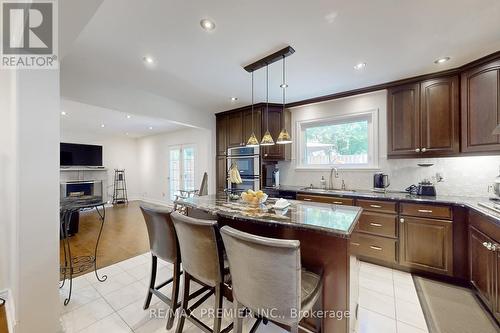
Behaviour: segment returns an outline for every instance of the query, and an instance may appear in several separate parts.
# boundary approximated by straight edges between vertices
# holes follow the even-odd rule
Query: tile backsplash
[[[488,188],[499,173],[500,161],[500,156],[472,156],[470,157],[435,158],[429,159],[389,159],[381,158],[379,166],[380,170],[363,171],[357,170],[353,171],[343,170],[339,172],[340,178],[335,180],[334,187],[340,188],[340,179],[344,179],[348,189],[370,189],[373,185],[373,174],[377,172],[388,173],[391,184],[388,190],[403,190],[411,184],[416,184],[424,178],[436,182],[436,173],[440,173],[444,180],[435,184],[438,195],[449,195],[483,197],[487,197],[492,194],[488,192]],[[281,184],[307,186],[311,184],[319,188],[322,175],[328,182],[329,171],[322,171],[296,170],[293,162],[279,162]],[[429,167],[421,167],[416,164],[422,162],[435,164]]]

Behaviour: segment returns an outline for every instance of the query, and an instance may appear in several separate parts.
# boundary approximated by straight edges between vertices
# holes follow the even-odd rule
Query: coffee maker
[[[389,176],[387,174],[379,173],[375,173],[373,177],[373,190],[376,192],[385,192],[387,187],[390,186]]]
[[[263,166],[264,180],[264,188],[270,189],[271,188],[278,188],[280,184],[279,175],[279,169],[278,169],[276,164],[264,164]]]

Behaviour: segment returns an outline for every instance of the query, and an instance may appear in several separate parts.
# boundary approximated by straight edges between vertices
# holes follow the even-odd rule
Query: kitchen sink
[[[317,193],[336,194],[340,194],[353,193],[357,191],[353,190],[349,190],[333,189],[324,189],[318,188],[304,187],[306,188],[302,188],[301,191],[305,191],[313,193]]]

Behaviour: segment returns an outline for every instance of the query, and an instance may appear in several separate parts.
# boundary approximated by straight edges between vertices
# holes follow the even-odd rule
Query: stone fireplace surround
[[[73,168],[60,168],[60,197],[62,198],[69,195],[68,190],[73,188],[74,191],[85,191],[88,189],[93,188],[93,195],[102,195],[104,201],[108,201],[108,173],[106,168],[94,168],[77,167]]]

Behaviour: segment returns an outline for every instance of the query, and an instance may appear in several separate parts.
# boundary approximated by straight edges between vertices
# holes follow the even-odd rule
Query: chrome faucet
[[[334,189],[333,182],[333,177],[338,178],[339,178],[339,173],[337,168],[336,167],[332,167],[334,168],[331,168],[329,178],[329,189]]]

